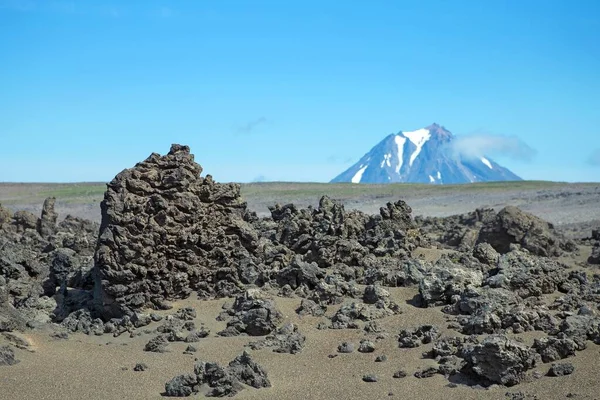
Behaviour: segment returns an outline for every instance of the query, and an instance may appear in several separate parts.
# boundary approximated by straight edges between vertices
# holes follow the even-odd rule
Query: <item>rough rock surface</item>
[[[95,256],[96,283],[95,298],[99,313],[105,317],[121,316],[143,307],[162,308],[163,301],[187,297],[193,291],[198,291],[202,296],[229,295],[237,293],[241,282],[240,267],[254,263],[258,237],[256,231],[247,223],[248,213],[245,203],[240,200],[240,185],[215,183],[210,175],[201,178],[202,168],[196,163],[187,146],[173,145],[166,157],[154,153],[134,167],[121,172],[109,183],[101,205],[102,217],[98,247]]]
[[[243,384],[256,388],[261,388],[270,387],[271,385],[266,372],[261,366],[254,362],[248,353],[246,352],[231,361],[227,367],[223,367],[216,363],[210,362],[197,362],[194,367],[194,373],[185,374],[177,376],[172,379],[165,384],[165,395],[176,397],[185,397],[199,392],[204,385],[209,389],[206,394],[209,397],[232,397],[245,388]]]
[[[419,327],[410,329],[405,329],[401,330],[398,338],[400,348],[412,348],[417,347],[423,344],[427,344],[432,342],[440,336],[439,330],[436,326],[430,325],[424,325]]]
[[[549,376],[556,376],[554,377],[569,375],[573,373],[575,369],[575,367],[570,363],[560,363],[556,364],[553,364],[550,369],[548,373]]]
[[[524,379],[525,372],[538,364],[539,355],[533,350],[524,345],[509,339],[505,336],[499,335],[488,336],[482,343],[471,346],[467,346],[462,349],[461,356],[467,363],[467,369],[476,375],[495,383],[499,383],[508,386],[516,385]]]
[[[20,361],[15,358],[15,356],[14,352],[10,346],[4,345],[5,346],[0,346],[0,366],[10,366],[15,364],[19,362]]]
[[[25,325],[32,327],[54,320],[59,322],[71,312],[87,306],[91,296],[81,291],[91,289],[93,283],[91,272],[93,264],[92,257],[98,230],[97,224],[69,216],[57,225],[53,198],[48,198],[44,203],[42,217],[38,218],[25,211],[20,211],[13,214],[0,205],[0,330],[24,329]]]
[[[479,233],[477,240],[478,243],[487,242],[500,253],[505,253],[509,252],[511,248],[511,244],[518,244],[523,248],[538,256],[557,256],[561,254],[563,250],[574,251],[573,244],[563,239],[554,229],[553,225],[537,217],[527,213],[514,206],[507,206],[498,213],[495,219],[484,224]]]
[[[252,342],[248,345],[254,350],[269,347],[273,348],[273,351],[279,353],[284,353],[295,354],[300,352],[304,348],[304,344],[306,339],[304,335],[300,333],[297,326],[291,323],[289,323],[279,328],[274,334],[268,336],[263,340],[256,342]]]
[[[227,311],[232,318],[227,324],[227,328],[218,334],[222,336],[235,336],[244,333],[253,336],[261,336],[269,334],[276,329],[278,324],[282,321],[283,317],[280,311],[276,308],[273,300],[268,298],[258,289],[249,289],[243,294],[237,297],[231,309]]]
[[[477,287],[482,285],[483,277],[481,271],[470,269],[456,263],[448,257],[444,256],[438,260],[432,268],[427,271],[425,277],[419,282],[419,291],[423,305],[429,306],[449,304],[453,296],[459,295],[469,286],[473,286]]]

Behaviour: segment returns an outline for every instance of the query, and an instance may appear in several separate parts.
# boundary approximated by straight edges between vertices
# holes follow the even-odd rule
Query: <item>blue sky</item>
[[[154,152],[165,154],[172,143],[190,144],[197,161],[218,181],[284,180],[289,181],[328,181],[356,161],[387,135],[402,130],[415,130],[437,121],[457,135],[484,135],[520,141],[536,151],[533,158],[526,160],[501,151],[491,156],[526,179],[600,181],[600,1],[507,0],[405,1],[194,1],[102,1],[0,0],[0,181],[105,181]]]

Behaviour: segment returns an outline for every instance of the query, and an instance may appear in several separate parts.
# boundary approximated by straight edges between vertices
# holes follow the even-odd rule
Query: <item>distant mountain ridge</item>
[[[435,123],[427,127],[413,131],[402,131],[396,134],[390,134],[370,150],[356,163],[333,179],[331,182],[374,183],[416,183],[449,184],[495,181],[513,181],[522,179],[511,171],[501,166],[488,157],[484,156],[474,158],[461,156],[453,148],[452,144],[455,139],[451,132]]]

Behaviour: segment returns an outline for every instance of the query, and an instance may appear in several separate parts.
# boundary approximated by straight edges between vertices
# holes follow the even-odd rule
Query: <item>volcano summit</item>
[[[495,181],[509,181],[522,180],[519,176],[498,164],[488,157],[484,155],[477,157],[461,155],[453,145],[455,138],[451,132],[436,123],[427,127],[413,131],[401,131],[396,134],[390,134],[375,146],[356,163],[336,177],[330,182],[375,183],[416,183],[449,184]]]

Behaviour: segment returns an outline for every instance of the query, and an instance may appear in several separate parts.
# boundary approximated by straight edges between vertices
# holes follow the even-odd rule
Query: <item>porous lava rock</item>
[[[102,219],[95,261],[96,280],[94,297],[97,309],[104,318],[124,315],[142,307],[165,308],[165,301],[187,297],[195,290],[202,297],[234,295],[240,291],[240,267],[253,262],[258,242],[258,234],[247,221],[249,217],[245,202],[240,199],[240,186],[236,184],[221,184],[214,182],[211,176],[201,177],[202,167],[195,162],[188,146],[174,144],[166,156],[154,153],[134,167],[121,172],[109,183],[101,205]]]
[[[298,329],[297,325],[290,323],[288,323],[279,328],[273,334],[266,336],[266,338],[260,341],[248,343],[253,350],[261,349],[267,347],[273,348],[273,352],[281,353],[298,354],[304,347],[306,338]]]
[[[231,317],[227,324],[227,328],[217,334],[221,336],[236,336],[242,334],[246,334],[252,336],[260,336],[267,335],[274,331],[283,319],[283,315],[276,307],[274,301],[258,289],[249,289],[244,293],[236,297],[236,299],[232,307],[226,311]]]
[[[205,393],[207,397],[232,397],[244,389],[244,384],[258,389],[271,386],[266,371],[252,359],[250,355],[244,351],[241,355],[237,357],[229,363],[227,367],[223,367],[216,363],[198,361],[194,366],[194,372],[177,376],[172,379],[165,384],[165,395],[175,397],[186,397],[199,392],[205,387]]]
[[[563,239],[555,230],[552,224],[545,221],[531,214],[525,212],[514,206],[508,206],[499,211],[496,218],[484,224],[480,231],[477,239],[477,243],[485,242],[490,244],[494,249],[500,253],[508,253],[511,249],[511,244],[517,244],[526,249],[533,254],[546,257],[555,256],[559,256],[563,250],[574,250],[572,243]]]
[[[439,330],[436,326],[432,325],[423,325],[415,328],[405,329],[401,330],[398,339],[400,348],[412,348],[417,347],[421,345],[430,343],[436,339],[441,335]]]
[[[462,350],[460,355],[467,363],[466,367],[467,371],[471,372],[487,381],[508,386],[512,386],[519,383],[524,379],[526,371],[536,366],[541,361],[539,355],[532,349],[523,344],[510,339],[502,335],[492,335],[483,340],[481,343],[471,346],[465,346]]]
[[[92,257],[98,232],[98,225],[86,220],[79,220],[77,224],[72,223],[76,218],[68,216],[57,225],[57,215],[54,210],[55,198],[49,198],[44,202],[42,217],[38,218],[26,211],[18,211],[13,214],[0,205],[0,330],[24,329],[25,325],[32,327],[54,320],[59,322],[72,311],[86,306],[91,297],[85,290],[93,286],[91,271],[93,265]],[[58,289],[59,296],[54,296]]]

